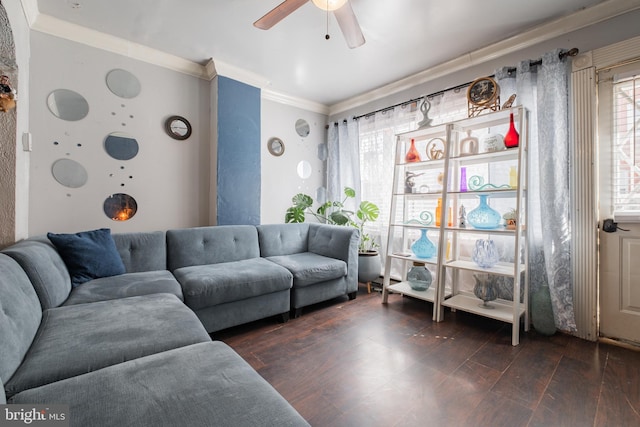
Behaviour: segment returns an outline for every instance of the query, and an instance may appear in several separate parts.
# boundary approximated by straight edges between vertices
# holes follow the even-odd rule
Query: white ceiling
[[[202,64],[210,59],[237,67],[267,79],[269,90],[329,106],[370,91],[540,25],[602,2],[596,0],[350,0],[366,39],[366,44],[353,50],[347,47],[334,17],[329,16],[329,41],[325,40],[327,16],[310,1],[267,32],[256,28],[251,24],[278,4],[282,0],[37,0],[39,13],[86,27]]]

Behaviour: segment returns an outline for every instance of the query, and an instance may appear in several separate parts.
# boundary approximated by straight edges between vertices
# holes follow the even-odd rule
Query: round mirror
[[[138,96],[141,91],[141,85],[137,77],[128,71],[121,69],[113,69],[106,75],[106,82],[107,86],[111,92],[120,97],[129,99]]]
[[[107,217],[108,217],[114,221],[126,221],[132,218],[137,213],[137,203],[134,198],[127,194],[121,193],[117,193],[108,197],[104,202],[103,209]]]
[[[279,138],[273,137],[274,138],[270,138],[267,144],[268,151],[274,156],[280,156],[284,154],[285,148],[283,141]]]
[[[52,114],[61,119],[69,121],[75,121],[83,119],[89,113],[89,107],[88,103],[84,97],[78,93],[67,89],[57,89],[50,93],[47,98],[47,105]]]
[[[304,160],[298,163],[297,168],[297,174],[298,174],[300,178],[305,179],[309,178],[311,176],[312,170],[311,164],[308,161]]]
[[[79,163],[73,160],[64,158],[65,159],[60,159],[54,162],[52,166],[52,174],[56,181],[62,185],[71,188],[77,188],[85,185],[88,179],[88,175],[86,169]]]
[[[298,119],[295,124],[296,131],[299,136],[304,137],[308,136],[310,132],[310,127],[307,121],[303,119]]]
[[[104,144],[106,152],[113,158],[119,160],[128,160],[133,158],[138,154],[139,146],[136,140],[127,134],[118,132],[115,132],[108,135]]]

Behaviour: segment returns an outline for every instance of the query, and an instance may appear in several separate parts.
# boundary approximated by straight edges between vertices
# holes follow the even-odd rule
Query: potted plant
[[[508,229],[513,230],[516,228],[517,220],[517,212],[516,210],[512,208],[502,216],[505,221],[505,227]]]
[[[369,283],[380,276],[380,262],[377,249],[379,245],[371,235],[365,232],[364,227],[366,223],[375,221],[379,215],[379,209],[377,205],[369,201],[362,201],[356,212],[346,209],[344,204],[350,199],[354,199],[356,195],[354,188],[344,187],[344,198],[340,201],[327,201],[314,211],[312,207],[314,202],[311,196],[301,193],[295,195],[292,199],[293,205],[287,209],[285,216],[285,223],[301,223],[305,221],[307,215],[311,215],[320,222],[337,225],[356,227],[360,231],[359,252],[359,268],[358,281],[365,283]]]

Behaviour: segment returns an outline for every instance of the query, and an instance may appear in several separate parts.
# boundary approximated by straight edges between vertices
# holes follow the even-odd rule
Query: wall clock
[[[183,117],[179,116],[171,116],[165,120],[165,130],[169,136],[175,139],[180,140],[185,140],[190,137],[192,132],[192,128],[188,120]]]
[[[469,118],[479,114],[484,110],[497,111],[500,109],[499,86],[493,78],[489,77],[480,77],[472,82],[468,88],[467,92],[468,108]]]

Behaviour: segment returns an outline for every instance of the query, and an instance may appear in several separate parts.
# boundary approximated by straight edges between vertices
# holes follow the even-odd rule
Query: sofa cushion
[[[267,224],[257,226],[261,256],[264,257],[287,255],[304,252],[308,251],[308,241],[309,223],[300,223],[298,224]]]
[[[0,253],[0,377],[5,383],[12,377],[24,358],[38,330],[42,316],[39,300],[25,273],[17,262],[5,255]]]
[[[63,305],[71,305],[116,299],[128,297],[162,293],[172,294],[183,300],[182,290],[180,285],[172,274],[165,270],[128,273],[120,275],[96,279],[85,283],[81,286],[74,288],[68,298]]]
[[[303,287],[326,281],[343,277],[347,275],[347,265],[344,261],[323,256],[308,252],[289,255],[268,257],[267,260],[275,263],[289,270],[293,275],[293,287]]]
[[[73,234],[63,234],[47,233],[47,236],[58,250],[70,273],[72,286],[74,287],[93,279],[125,273],[125,267],[119,255],[109,229],[103,228],[96,230],[86,231]]]
[[[85,426],[175,426],[206,427],[214,425],[241,427],[248,426],[305,426],[309,425],[284,398],[236,353],[226,345],[220,342],[197,344],[126,362],[91,373],[22,392],[10,399],[11,403],[43,404],[53,402],[70,405],[69,410],[72,425]]]
[[[256,258],[241,261],[179,268],[173,272],[175,276],[182,286],[184,295],[185,303],[194,310],[229,302],[241,300],[257,296],[290,289],[292,285],[293,276],[288,270],[262,258]]]
[[[51,242],[44,236],[37,236],[19,242],[1,251],[15,259],[26,273],[36,292],[43,310],[61,305],[68,297],[72,288],[69,274],[64,262]]]
[[[260,252],[256,227],[248,225],[229,225],[167,230],[167,254],[169,271],[173,271],[182,267],[231,262],[260,257]]]
[[[156,294],[94,303],[54,308],[44,311],[38,333],[21,365],[9,380],[3,379],[8,397],[20,391],[89,372],[129,360],[196,343],[210,341],[210,337],[195,314],[173,295]]]
[[[112,235],[116,247],[125,267],[127,273],[141,272],[161,270],[167,270],[166,239],[165,232],[161,231],[156,231],[152,232],[116,233]]]

